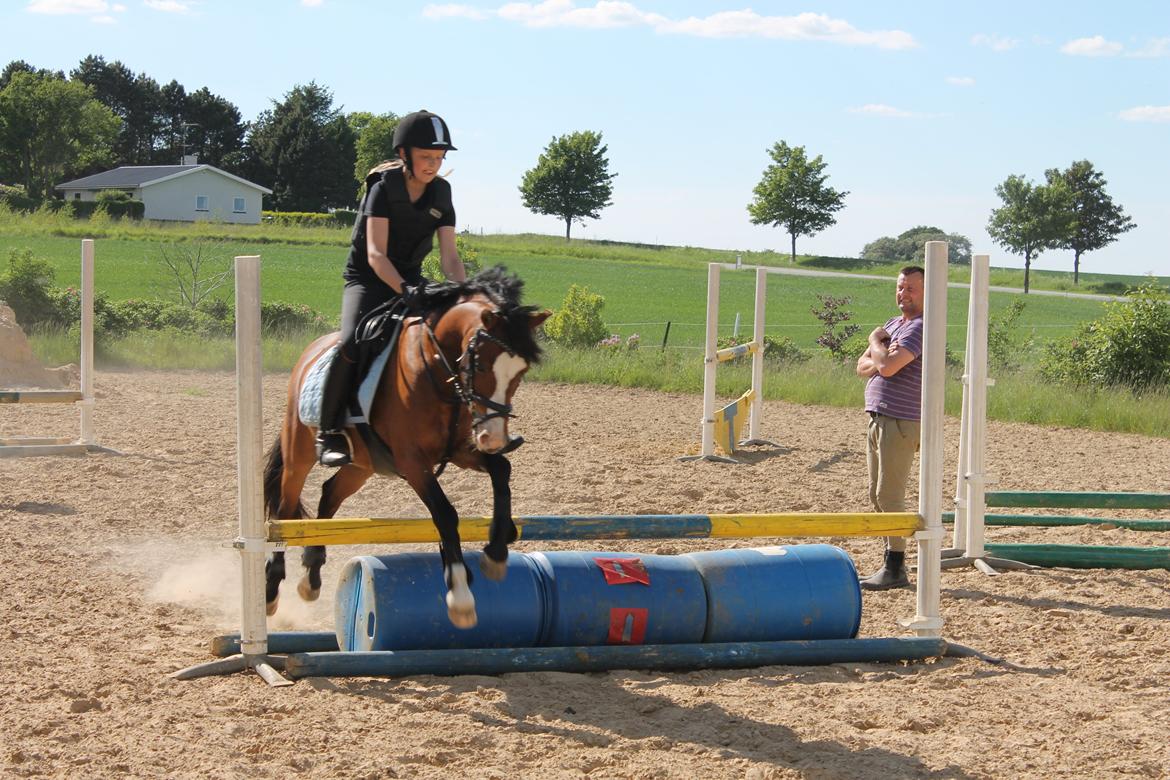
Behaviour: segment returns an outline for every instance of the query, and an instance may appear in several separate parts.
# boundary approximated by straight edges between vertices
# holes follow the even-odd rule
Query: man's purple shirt
[[[901,349],[907,350],[916,357],[889,378],[876,374],[868,380],[865,391],[865,410],[894,418],[918,421],[921,417],[921,395],[923,332],[923,317],[919,316],[907,321],[900,316],[887,321],[884,328],[890,336],[889,347],[897,343]]]

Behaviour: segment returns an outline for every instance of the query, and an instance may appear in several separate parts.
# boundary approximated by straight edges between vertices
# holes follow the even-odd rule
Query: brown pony
[[[340,468],[323,486],[316,517],[328,518],[376,472],[401,476],[415,491],[428,510],[439,533],[441,558],[447,587],[448,618],[458,627],[471,628],[477,623],[474,600],[469,588],[471,577],[461,552],[457,513],[436,479],[447,463],[488,473],[493,489],[493,516],[480,567],[490,579],[503,579],[509,545],[518,537],[511,512],[510,464],[504,454],[523,441],[508,434],[512,397],[529,366],[539,360],[541,351],[533,332],[551,313],[520,305],[521,280],[494,267],[463,283],[448,283],[428,288],[426,314],[406,319],[394,351],[382,376],[370,408],[369,430],[361,437],[348,427],[354,461]],[[337,332],[317,339],[304,351],[291,375],[282,431],[269,452],[264,477],[266,516],[283,520],[306,517],[301,495],[307,476],[315,464],[314,429],[300,422],[298,411],[302,383],[316,359],[337,343]],[[321,586],[320,570],[326,559],[325,546],[308,546],[301,557],[307,572],[297,587],[304,600],[316,600]],[[274,552],[266,564],[268,614],[276,612],[279,586],[285,575],[283,552]]]

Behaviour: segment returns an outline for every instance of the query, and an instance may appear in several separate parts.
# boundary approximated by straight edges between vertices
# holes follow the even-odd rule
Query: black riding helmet
[[[424,109],[408,114],[400,120],[393,137],[393,146],[396,151],[401,148],[406,148],[405,165],[413,171],[409,148],[438,149],[446,151],[456,150],[451,141],[450,133],[446,123],[440,116]]]

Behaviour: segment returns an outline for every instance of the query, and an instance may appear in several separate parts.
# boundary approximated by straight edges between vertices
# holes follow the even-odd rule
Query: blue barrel
[[[335,624],[339,649],[343,651],[488,648],[495,647],[532,647],[538,644],[548,622],[540,571],[530,557],[517,554],[509,555],[506,578],[500,582],[491,581],[478,570],[480,552],[469,552],[464,555],[475,576],[471,587],[476,603],[478,626],[467,630],[454,627],[447,616],[446,587],[438,553],[404,553],[381,556],[359,556],[348,561],[341,575],[335,605]]]
[[[683,555],[694,563],[706,586],[708,613],[703,641],[716,642],[839,639],[854,638],[859,630],[861,618],[861,595],[857,572],[848,554],[838,547],[824,544],[797,545],[699,552]]]
[[[542,643],[546,646],[580,646],[694,643],[702,641],[707,617],[707,598],[702,580],[694,563],[682,556],[644,555],[602,552],[557,551],[531,555],[542,570],[547,590],[546,597],[552,619]]]

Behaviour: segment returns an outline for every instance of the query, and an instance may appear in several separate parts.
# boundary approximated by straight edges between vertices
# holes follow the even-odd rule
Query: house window
[[[79,192],[75,192],[74,195],[74,199],[76,200],[80,200],[81,198],[81,193]]]
[[[246,202],[244,197],[236,197],[233,201],[233,213],[246,213]]]
[[[196,198],[196,211],[209,211],[209,198],[205,195],[198,195]]]

